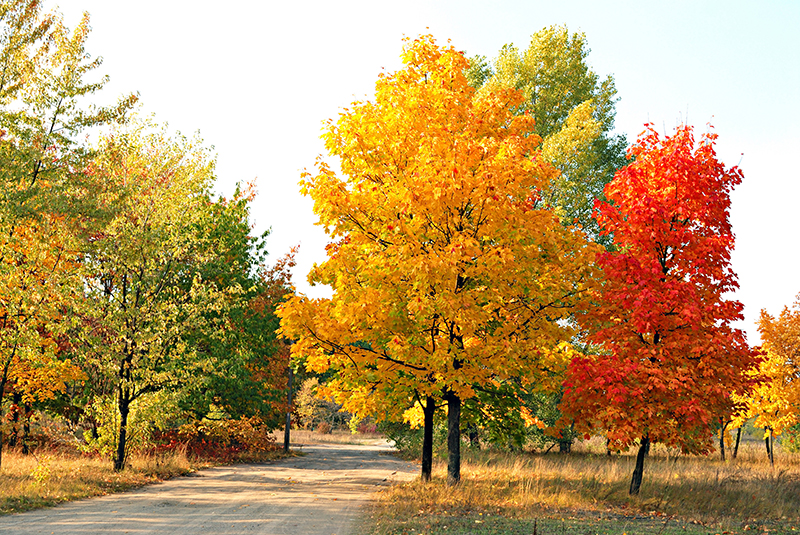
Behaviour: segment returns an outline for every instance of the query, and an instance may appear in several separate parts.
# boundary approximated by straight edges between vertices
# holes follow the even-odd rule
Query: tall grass
[[[794,524],[800,523],[800,456],[779,452],[772,468],[766,458],[763,445],[752,443],[743,445],[736,460],[721,461],[717,456],[706,457],[686,456],[661,448],[655,448],[646,460],[643,484],[639,496],[629,496],[628,491],[635,458],[629,454],[607,456],[601,443],[589,443],[578,447],[572,454],[519,454],[466,450],[462,465],[462,483],[454,488],[445,486],[445,464],[441,462],[435,464],[433,482],[425,484],[417,480],[383,491],[372,515],[376,523],[384,526],[379,533],[396,533],[391,526],[406,523],[409,518],[466,517],[477,515],[492,515],[516,519],[561,518],[566,515],[610,518],[636,515],[712,526],[743,527],[767,523]]]
[[[61,502],[120,491],[158,481],[189,472],[192,467],[183,452],[157,456],[133,456],[124,472],[113,472],[110,460],[94,457],[89,457],[68,453],[44,453],[33,455],[23,455],[12,450],[3,453],[3,461],[0,470],[0,514],[18,512]]]

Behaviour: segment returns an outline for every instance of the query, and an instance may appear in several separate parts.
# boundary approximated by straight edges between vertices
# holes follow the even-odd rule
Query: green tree
[[[221,289],[236,287],[239,291],[227,294],[224,308],[206,311],[202,329],[195,330],[189,342],[196,350],[198,359],[193,363],[195,378],[181,389],[179,405],[197,419],[210,417],[223,418],[258,417],[267,424],[277,427],[283,418],[288,354],[285,344],[275,335],[279,322],[274,310],[290,291],[288,270],[293,261],[292,256],[279,260],[274,268],[265,267],[267,232],[257,237],[251,236],[250,204],[255,194],[251,186],[243,190],[237,189],[232,198],[206,202],[203,209],[208,211],[195,231],[209,250],[203,253],[204,263],[197,266],[202,280]]]
[[[592,214],[595,199],[603,199],[603,188],[613,178],[615,171],[626,164],[627,141],[623,135],[613,134],[617,94],[613,78],[610,74],[603,80],[588,66],[587,58],[590,51],[585,34],[578,32],[571,34],[565,26],[551,26],[533,34],[528,48],[522,51],[512,45],[505,45],[491,65],[482,57],[473,58],[469,73],[471,83],[487,88],[512,87],[523,92],[524,100],[516,109],[517,113],[530,113],[536,121],[534,131],[543,138],[540,152],[545,159],[561,172],[544,190],[544,197],[566,224],[578,223],[589,236],[608,247],[613,238],[601,235]]]
[[[208,325],[207,314],[224,308],[228,294],[241,292],[239,285],[223,288],[203,279],[201,270],[211,249],[196,229],[208,223],[208,189],[212,183],[214,161],[198,141],[179,137],[171,139],[162,131],[155,131],[147,124],[138,124],[114,132],[102,139],[98,156],[88,171],[105,178],[113,195],[105,200],[113,205],[113,218],[92,241],[92,249],[86,257],[85,294],[80,315],[84,322],[76,348],[86,363],[102,371],[113,386],[119,418],[114,469],[122,470],[127,456],[128,420],[133,403],[146,395],[173,388],[191,379],[191,364],[196,360],[197,349],[188,343],[191,334]]]
[[[613,248],[613,235],[601,233],[592,214],[596,200],[604,200],[604,188],[618,169],[626,165],[627,142],[624,135],[614,134],[615,105],[618,99],[613,77],[600,78],[588,65],[589,48],[586,36],[582,32],[570,33],[565,26],[550,26],[533,34],[529,46],[523,51],[512,45],[504,46],[492,63],[479,56],[472,58],[467,74],[470,84],[483,91],[506,87],[517,88],[524,96],[522,103],[515,107],[515,113],[530,113],[535,120],[534,132],[544,139],[536,153],[560,172],[540,188],[546,205],[552,208],[566,226],[578,224],[589,237],[609,249]],[[528,426],[531,432],[526,431],[520,400],[530,400],[529,408],[535,415],[543,411],[549,426],[558,420],[557,413],[543,407],[556,407],[562,392],[554,392],[551,400],[541,392],[531,392],[516,380],[479,396],[481,404],[468,407],[476,426],[484,428],[486,438],[493,437],[505,445],[512,436],[518,442],[528,434],[539,444],[545,437],[537,427]],[[573,433],[568,429],[551,429],[559,438],[562,450],[569,450],[569,438]],[[514,411],[514,418],[507,418],[501,423],[487,415],[502,412]],[[551,370],[555,381],[564,373],[564,368]],[[574,340],[581,346],[584,341]]]

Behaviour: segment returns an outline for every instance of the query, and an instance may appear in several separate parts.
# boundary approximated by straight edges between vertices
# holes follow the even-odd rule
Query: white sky
[[[719,135],[718,155],[729,167],[740,163],[746,179],[733,195],[732,219],[737,241],[733,262],[742,289],[735,296],[745,304],[745,328],[751,343],[759,342],[755,322],[762,307],[776,315],[800,293],[798,225],[794,214],[800,193],[800,174],[794,151],[800,144],[800,3],[796,0],[575,1],[533,0],[483,2],[474,0],[388,1],[318,0],[293,2],[146,0],[127,2],[104,0],[49,0],[47,7],[58,6],[72,28],[84,10],[90,12],[93,30],[87,50],[104,58],[103,72],[112,76],[103,98],[111,101],[124,93],[139,91],[146,111],[188,135],[197,129],[218,154],[219,190],[229,194],[236,182],[257,179],[259,193],[253,212],[257,232],[272,227],[268,244],[273,260],[301,244],[294,281],[301,292],[325,296],[325,290],[309,288],[304,279],[312,263],[324,261],[325,236],[315,223],[310,201],[300,196],[297,185],[302,168],[310,169],[323,149],[319,138],[321,123],[354,100],[370,97],[381,66],[391,71],[400,67],[401,38],[431,32],[441,44],[449,38],[458,49],[493,58],[504,43],[526,48],[531,34],[550,24],[565,24],[572,31],[585,31],[591,51],[588,62],[599,76],[614,75],[618,91],[617,128],[633,142],[647,120],[666,130],[687,119],[700,135],[710,121]]]

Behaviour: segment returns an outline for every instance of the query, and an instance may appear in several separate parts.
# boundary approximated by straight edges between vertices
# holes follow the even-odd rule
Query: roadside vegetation
[[[185,474],[215,465],[245,462],[266,462],[295,454],[283,452],[273,436],[247,419],[221,424],[189,425],[160,437],[157,443],[140,444],[130,453],[123,470],[115,470],[110,460],[114,450],[110,448],[105,454],[65,433],[65,427],[52,424],[48,435],[57,439],[35,445],[29,443],[27,453],[23,453],[22,446],[6,450],[0,473],[0,515],[15,513],[88,497],[120,492]]]
[[[442,460],[434,463],[432,482],[426,484],[419,479],[383,490],[364,517],[364,533],[376,535],[423,534],[532,534],[543,535],[567,533],[590,534],[764,533],[791,533],[800,528],[800,455],[777,449],[774,468],[770,466],[762,442],[750,441],[743,443],[735,460],[722,461],[719,456],[707,457],[680,455],[661,446],[654,447],[649,456],[649,476],[638,495],[628,494],[630,474],[636,459],[634,453],[606,455],[604,440],[595,439],[576,443],[571,454],[546,453],[515,453],[468,449],[463,458],[461,483],[455,487],[446,486],[446,465]]]

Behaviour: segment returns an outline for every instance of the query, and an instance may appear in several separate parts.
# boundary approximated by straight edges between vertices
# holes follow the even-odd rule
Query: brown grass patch
[[[133,455],[124,471],[114,473],[111,460],[96,457],[82,456],[76,453],[45,453],[33,455],[23,455],[12,450],[3,452],[2,465],[0,469],[0,514],[14,513],[84,498],[118,492],[161,481],[199,469],[222,464],[214,459],[187,459],[185,453],[178,451],[160,455]],[[273,451],[239,455],[236,462],[261,462],[283,457],[282,449]]]
[[[604,455],[602,446],[591,442],[578,447],[573,454],[514,454],[484,451],[466,451],[463,457],[461,484],[453,489],[445,485],[445,466],[443,462],[435,463],[433,482],[425,484],[418,480],[393,487],[382,493],[371,515],[372,533],[411,533],[412,523],[416,533],[455,533],[452,519],[477,518],[479,524],[471,524],[469,533],[492,533],[487,516],[521,523],[522,531],[530,530],[533,518],[545,523],[570,518],[590,520],[595,527],[577,526],[576,530],[586,529],[591,533],[604,533],[602,525],[619,526],[636,518],[649,519],[657,526],[715,526],[718,531],[747,532],[756,527],[790,531],[800,524],[800,456],[780,452],[773,469],[767,462],[762,445],[756,443],[744,445],[737,460],[724,462],[717,457],[679,456],[663,448],[656,448],[646,460],[643,485],[639,496],[627,495],[635,458],[631,455]],[[635,533],[650,533],[642,524]],[[594,525],[604,518],[606,524]],[[659,528],[653,532],[670,533]]]

